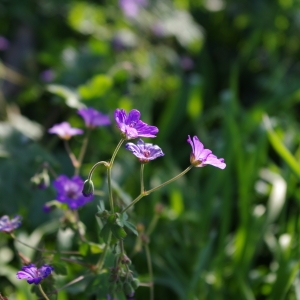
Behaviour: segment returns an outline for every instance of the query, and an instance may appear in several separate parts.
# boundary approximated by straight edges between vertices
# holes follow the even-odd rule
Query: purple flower
[[[86,127],[90,128],[94,128],[98,126],[101,126],[108,125],[111,123],[109,117],[96,110],[92,108],[81,108],[83,109],[79,109],[77,113],[83,118],[85,123]]]
[[[192,152],[190,156],[190,163],[196,167],[203,167],[207,165],[212,165],[221,169],[225,169],[226,165],[223,158],[217,158],[213,153],[212,155],[212,151],[208,149],[204,149],[204,148],[203,144],[199,141],[198,137],[196,136],[193,137],[193,141],[188,135],[188,140],[187,140],[190,144],[192,148]]]
[[[127,143],[126,145],[126,149],[130,151],[138,158],[141,163],[146,163],[157,158],[161,156],[164,156],[164,154],[159,146],[151,144],[152,143],[145,143],[143,140],[139,139],[136,146],[134,143]]]
[[[6,50],[8,49],[10,44],[8,40],[3,36],[0,36],[0,51],[2,50]]]
[[[0,218],[0,231],[4,232],[9,233],[16,229],[17,228],[21,225],[21,220],[22,220],[21,216],[16,216],[10,220],[8,216],[6,215],[5,215]]]
[[[47,131],[52,134],[57,134],[61,139],[68,140],[73,136],[75,135],[79,135],[83,133],[83,130],[76,128],[72,128],[68,122],[64,122],[55,125]]]
[[[184,57],[181,57],[180,61],[180,65],[183,70],[188,71],[192,70],[194,67],[194,63],[192,59],[191,58],[187,56],[182,56]]]
[[[147,0],[120,0],[119,3],[120,7],[125,15],[130,18],[132,18],[136,17],[139,13],[141,8],[146,6],[147,4]]]
[[[93,196],[87,197],[85,197],[82,193],[82,191],[84,184],[83,180],[78,176],[73,176],[71,179],[64,175],[60,175],[53,183],[54,186],[57,191],[57,193],[56,200],[60,202],[68,204],[69,208],[72,209],[76,209],[81,206],[82,206],[93,199]]]
[[[53,80],[55,77],[55,72],[53,70],[49,69],[45,70],[40,73],[40,79],[44,82],[49,82],[53,81]]]
[[[158,128],[154,126],[150,126],[140,120],[140,113],[139,111],[134,109],[130,111],[127,116],[124,109],[116,109],[115,112],[115,119],[117,123],[118,128],[119,128],[123,135],[127,140],[132,139],[134,139],[140,137],[145,137],[154,138],[158,132]]]
[[[33,284],[32,283],[36,284],[36,285],[40,283],[42,279],[43,279],[50,275],[51,273],[54,269],[53,267],[46,264],[39,268],[38,268],[33,264],[31,264],[27,266],[23,266],[21,271],[18,271],[16,275],[17,275],[17,279],[26,279],[29,284]]]

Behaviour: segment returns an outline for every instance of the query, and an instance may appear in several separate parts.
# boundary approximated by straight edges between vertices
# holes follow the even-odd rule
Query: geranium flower
[[[101,126],[108,125],[111,123],[108,115],[105,115],[98,111],[92,108],[81,108],[83,109],[79,109],[77,112],[84,120],[86,127],[90,128],[94,128],[98,126]]]
[[[164,156],[164,154],[159,146],[151,144],[152,143],[145,143],[143,140],[139,139],[137,143],[137,145],[133,143],[127,143],[125,147],[126,147],[126,149],[130,151],[139,159],[141,163],[146,163],[157,158],[157,157]]]
[[[140,120],[140,113],[139,111],[134,109],[130,111],[127,116],[124,109],[116,109],[115,112],[115,119],[117,123],[118,128],[119,128],[123,135],[127,140],[132,139],[134,139],[140,137],[145,137],[154,138],[158,132],[158,128],[154,126],[150,126]]]
[[[87,197],[85,197],[82,193],[82,191],[84,184],[83,180],[78,176],[75,176],[71,178],[71,179],[64,175],[60,175],[53,183],[53,185],[57,191],[57,193],[56,200],[60,202],[65,203],[69,206],[70,209],[76,209],[81,206],[85,205],[85,204],[93,199],[93,196]]]
[[[51,274],[51,272],[55,269],[51,266],[46,264],[38,268],[33,264],[29,264],[31,265],[24,266],[23,265],[22,270],[17,272],[17,279],[26,279],[29,284],[31,284],[33,283],[37,285],[45,278]]]
[[[57,134],[61,139],[68,140],[73,136],[75,135],[79,135],[83,133],[83,130],[78,128],[72,128],[68,122],[64,122],[55,125],[47,131],[52,134]]]
[[[197,136],[193,136],[193,141],[188,135],[188,140],[187,140],[190,144],[192,148],[192,152],[190,156],[190,163],[196,167],[203,167],[207,165],[212,165],[221,169],[225,169],[226,165],[223,158],[218,158],[213,153],[212,155],[212,151],[208,149],[204,149],[204,146],[200,141]]]
[[[21,216],[16,216],[10,220],[8,216],[6,215],[5,215],[0,218],[0,231],[4,232],[9,233],[16,229],[17,228],[21,225],[21,220],[22,220]]]

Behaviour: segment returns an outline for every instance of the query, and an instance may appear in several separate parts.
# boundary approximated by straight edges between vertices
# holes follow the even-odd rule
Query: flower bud
[[[136,278],[134,278],[131,283],[132,287],[135,289],[137,289],[139,287],[140,281]]]
[[[124,293],[126,296],[131,296],[131,298],[134,294],[134,289],[130,283],[129,282],[125,282],[123,285],[123,289]]]
[[[88,179],[84,182],[83,191],[82,189],[82,194],[86,197],[92,196],[94,193],[94,185],[92,181],[93,180]]]

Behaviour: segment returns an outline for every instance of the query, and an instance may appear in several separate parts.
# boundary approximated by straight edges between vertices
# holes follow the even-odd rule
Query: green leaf
[[[131,223],[127,221],[124,222],[124,226],[125,226],[132,232],[137,236],[138,236],[138,232],[135,226],[136,225],[134,225]]]
[[[107,224],[109,223],[105,224],[100,233],[100,235],[105,243],[108,241],[110,230],[111,232],[111,228],[109,224]]]
[[[120,227],[117,225],[113,225],[111,228],[113,235],[118,239],[122,239],[126,237],[127,235],[126,231],[121,227]]]
[[[100,97],[104,95],[109,91],[113,84],[112,78],[106,75],[101,74],[95,76],[89,81],[86,84],[79,86],[78,91],[81,97],[85,99],[89,99],[96,98]]]

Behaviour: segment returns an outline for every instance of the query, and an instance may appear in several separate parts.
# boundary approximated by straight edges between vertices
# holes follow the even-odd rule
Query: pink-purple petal
[[[196,159],[199,159],[201,154],[204,149],[204,146],[200,141],[197,136],[194,136],[193,138],[194,150],[194,152],[193,150]]]
[[[210,154],[205,161],[204,164],[207,165],[207,164],[212,165],[221,169],[225,169],[226,165],[223,158],[218,158],[214,155]]]

